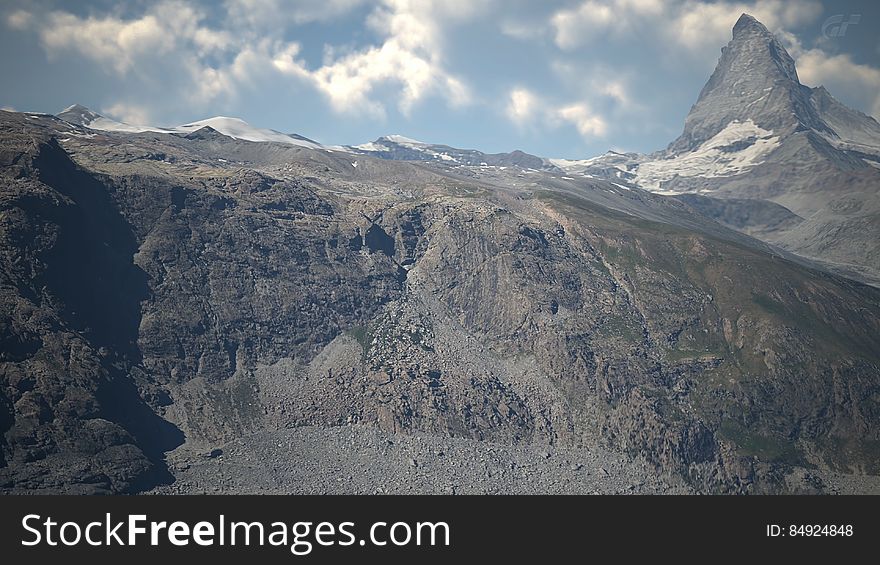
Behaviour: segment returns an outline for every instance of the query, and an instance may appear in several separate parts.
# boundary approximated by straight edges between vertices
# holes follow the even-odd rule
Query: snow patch
[[[173,130],[179,133],[190,133],[207,126],[222,134],[236,139],[259,142],[273,142],[301,146],[315,149],[322,148],[319,144],[296,138],[286,134],[270,129],[257,128],[238,118],[219,116],[179,126]]]
[[[726,177],[741,174],[762,163],[765,157],[779,145],[779,137],[773,135],[772,131],[761,128],[750,119],[744,122],[732,121],[724,129],[693,151],[680,154],[670,158],[641,163],[634,170],[636,184],[653,191],[660,190],[661,184],[677,176],[686,177]],[[736,147],[744,144],[742,148]]]
[[[258,142],[273,142],[306,147],[317,149],[323,147],[319,144],[312,142],[269,129],[257,128],[238,118],[219,116],[198,121],[171,128],[129,124],[110,119],[103,116],[99,116],[84,123],[85,127],[95,130],[125,133],[141,133],[186,134],[194,132],[205,127],[210,127],[222,134],[235,139]],[[74,106],[64,111],[68,111],[75,108]]]
[[[394,134],[383,137],[387,140],[402,145],[427,145],[426,143],[410,138],[400,135]]]
[[[352,146],[353,148],[369,152],[381,152],[388,151],[389,148],[387,146],[373,142],[369,142],[359,145]]]

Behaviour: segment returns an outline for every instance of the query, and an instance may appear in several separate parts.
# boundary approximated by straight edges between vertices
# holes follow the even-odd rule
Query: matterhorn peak
[[[768,35],[772,35],[764,25],[754,17],[747,13],[743,13],[734,25],[732,33],[734,38],[741,34],[754,33],[759,33]]]
[[[672,152],[690,150],[713,137],[733,122],[744,122],[750,120],[763,129],[779,133],[783,133],[806,128],[825,129],[810,102],[810,90],[799,83],[794,61],[777,38],[758,20],[747,14],[742,14],[734,26],[731,40],[724,48],[714,72],[704,87],[686,119],[683,134],[669,147]]]

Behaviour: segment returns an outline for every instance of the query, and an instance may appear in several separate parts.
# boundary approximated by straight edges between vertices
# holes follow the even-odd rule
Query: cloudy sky
[[[301,134],[330,144],[356,144],[394,133],[437,143],[494,152],[520,149],[543,156],[583,158],[609,149],[647,151],[662,148],[680,133],[685,115],[711,72],[739,14],[749,12],[778,34],[795,59],[802,82],[811,86],[822,84],[847,105],[880,118],[880,3],[808,0],[703,1],[697,0],[225,0],[109,1],[0,0],[0,107],[55,113],[75,102],[129,123],[171,126],[215,115],[238,116],[257,126]],[[861,16],[841,36],[827,18]]]

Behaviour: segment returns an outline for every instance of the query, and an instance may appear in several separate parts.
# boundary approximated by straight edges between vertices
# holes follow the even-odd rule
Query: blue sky
[[[134,123],[169,126],[217,115],[241,117],[254,125],[301,134],[329,144],[357,144],[393,133],[436,143],[496,152],[520,149],[544,157],[585,158],[611,149],[637,151],[659,150],[680,133],[685,115],[714,67],[736,19],[743,12],[751,13],[780,36],[796,61],[802,82],[811,86],[823,84],[844,103],[880,119],[880,3],[807,0],[704,1],[616,0],[225,0],[106,1],[0,0],[0,107],[53,113],[78,102],[110,117]],[[837,14],[861,17],[841,35],[825,23]]]

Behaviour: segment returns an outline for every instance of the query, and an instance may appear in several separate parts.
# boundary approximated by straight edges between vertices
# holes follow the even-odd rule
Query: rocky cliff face
[[[4,491],[129,492],[172,479],[163,455],[181,445],[206,450],[258,430],[365,425],[396,433],[420,433],[516,445],[607,446],[647,457],[657,469],[707,492],[757,492],[787,490],[786,475],[804,468],[876,474],[880,439],[880,291],[794,263],[755,241],[700,217],[676,200],[595,180],[566,181],[539,172],[526,184],[517,170],[405,163],[286,145],[237,141],[209,131],[207,135],[103,134],[51,118],[2,113],[2,357],[0,361],[0,424],[3,436],[0,477]]]

